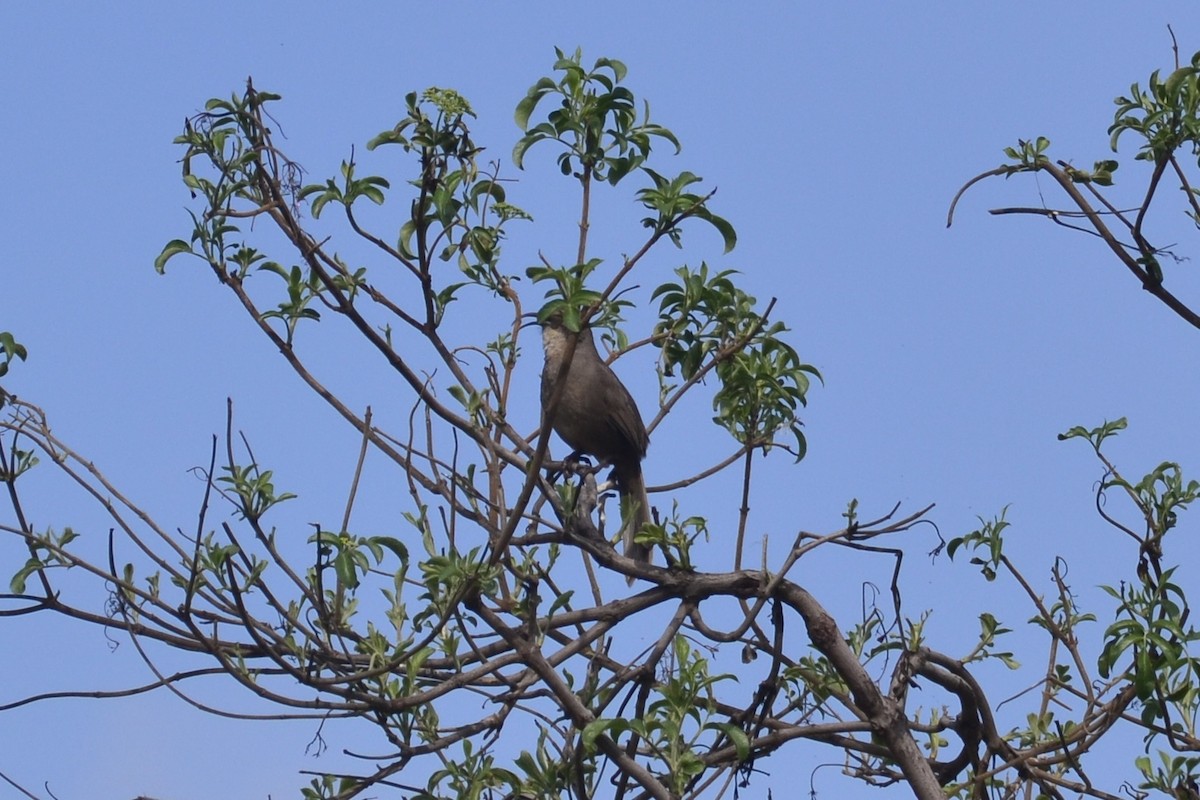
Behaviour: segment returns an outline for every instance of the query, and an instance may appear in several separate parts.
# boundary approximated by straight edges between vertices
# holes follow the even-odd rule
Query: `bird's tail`
[[[652,560],[652,551],[650,547],[635,541],[635,535],[643,526],[651,521],[650,507],[640,464],[635,462],[631,467],[627,465],[615,472],[620,494],[620,503],[623,525],[622,531],[625,556],[640,563],[649,564]],[[630,577],[627,582],[632,584],[634,579]]]

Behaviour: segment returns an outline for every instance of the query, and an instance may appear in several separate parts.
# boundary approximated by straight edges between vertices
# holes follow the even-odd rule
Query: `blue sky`
[[[150,266],[165,242],[189,232],[174,135],[207,98],[236,92],[247,78],[285,98],[275,109],[290,153],[318,180],[401,115],[404,93],[437,85],[462,91],[479,115],[471,130],[492,156],[505,159],[518,135],[511,109],[552,63],[554,46],[625,60],[631,86],[684,144],[670,168],[691,170],[719,189],[713,208],[737,226],[740,246],[723,258],[718,237],[696,231],[682,253],[664,250],[645,266],[640,301],[683,260],[741,270],[746,290],[775,306],[801,356],[824,372],[804,416],[811,452],[798,467],[781,454],[764,462],[754,500],[756,533],[784,547],[799,530],[835,530],[849,498],[858,498],[866,516],[937,502],[933,518],[948,539],[1010,504],[1012,553],[1041,581],[1056,554],[1067,555],[1081,592],[1114,577],[1113,561],[1132,557],[1094,514],[1091,493],[1099,472],[1085,445],[1054,440],[1069,426],[1130,417],[1111,455],[1138,476],[1166,458],[1200,469],[1195,423],[1199,335],[1140,290],[1098,242],[1032,218],[990,217],[989,207],[1059,203],[1051,185],[1024,176],[977,185],[960,204],[954,228],[944,228],[948,200],[968,177],[996,165],[1015,139],[1048,135],[1055,155],[1083,166],[1108,155],[1112,98],[1171,62],[1169,22],[1185,57],[1200,48],[1200,11],[1191,3],[1092,4],[603,4],[289,4],[203,3],[0,5],[0,141],[4,141],[0,329],[12,331],[31,351],[4,386],[48,410],[56,431],[169,526],[186,525],[199,503],[199,484],[187,471],[206,458],[208,437],[223,426],[225,397],[235,398],[239,424],[304,503],[341,502],[357,446],[340,421],[302,387],[206,271],[177,260],[162,278]],[[305,756],[312,725],[249,724],[213,719],[164,694],[122,701],[56,701],[0,714],[0,773],[63,797],[296,797],[300,769],[338,769],[341,728],[325,729],[331,755]],[[112,652],[99,630],[25,617],[0,624],[0,703],[37,691],[120,687],[147,679],[128,644]],[[967,566],[924,557],[937,541],[927,530],[906,538],[906,612],[934,606],[929,635],[949,653],[969,650],[979,611],[996,607],[1013,587],[980,585]],[[511,197],[539,221],[511,247],[518,272],[569,223],[574,193],[535,149]],[[709,409],[700,402],[657,430],[645,468],[651,484],[672,480],[723,451],[715,439],[696,444],[688,426],[707,422]],[[886,581],[888,564],[854,562],[800,568],[795,575],[849,624],[859,611],[863,580]],[[313,340],[313,356],[355,400],[387,407],[395,385]],[[637,239],[636,210],[624,195],[600,200],[596,249],[611,263]],[[37,526],[102,524],[84,500],[51,483],[38,491]],[[760,786],[783,791],[837,754],[820,750],[768,763]],[[713,504],[713,565],[719,564],[737,502]],[[648,417],[656,387],[636,362],[620,369]],[[1125,149],[1117,181],[1132,188],[1145,173]],[[1199,287],[1186,262],[1167,275],[1182,296]],[[364,512],[379,526],[402,509],[402,498]],[[1168,219],[1162,233],[1187,253],[1189,230]],[[0,574],[18,561],[21,549],[0,543]],[[531,387],[523,412],[526,429],[536,425],[536,392]],[[705,493],[737,498],[732,474]],[[1031,613],[1021,605],[1004,620],[1018,628]],[[541,357],[533,352],[525,371],[533,387]],[[541,291],[524,286],[526,306],[535,306]],[[817,789],[846,787],[818,774]]]

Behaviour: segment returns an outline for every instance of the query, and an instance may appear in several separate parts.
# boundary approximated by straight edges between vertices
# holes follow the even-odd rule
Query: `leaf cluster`
[[[1137,83],[1132,84],[1128,95],[1118,96],[1114,102],[1117,106],[1113,123],[1109,128],[1111,148],[1117,152],[1119,139],[1126,133],[1134,134],[1142,141],[1136,158],[1156,163],[1170,157],[1184,145],[1190,146],[1193,157],[1200,155],[1200,53],[1195,53],[1188,65],[1177,68],[1164,78],[1157,69],[1151,74],[1144,89]]]
[[[723,270],[710,274],[708,265],[704,263],[696,270],[683,266],[674,271],[679,280],[658,287],[651,297],[659,301],[660,320],[655,328],[654,343],[661,349],[660,364],[664,397],[675,387],[666,380],[676,376],[686,383],[698,380],[712,368],[721,384],[713,398],[714,422],[727,430],[738,442],[753,447],[770,447],[779,431],[790,431],[795,439],[794,453],[798,460],[806,454],[806,443],[798,413],[805,404],[811,376],[821,378],[817,368],[803,362],[793,348],[781,337],[788,329],[781,323],[772,323],[755,310],[757,300],[734,284],[735,270]]]
[[[14,359],[18,359],[22,361],[26,360],[27,356],[27,350],[23,345],[16,341],[12,333],[7,331],[0,331],[0,356],[3,356],[3,361],[0,361],[0,377],[4,377],[8,373],[10,366]]]
[[[516,124],[525,132],[512,151],[513,163],[522,169],[526,152],[535,144],[544,141],[558,142],[564,148],[556,159],[562,174],[605,181],[614,186],[649,159],[654,138],[666,140],[679,152],[680,144],[672,132],[660,125],[651,122],[648,101],[640,115],[633,92],[622,84],[628,70],[620,60],[599,58],[589,71],[582,66],[582,51],[577,49],[569,56],[556,47],[555,72],[562,73],[560,78],[544,77],[537,81],[518,104],[515,113]],[[530,126],[530,119],[543,100],[559,101],[543,122]]]

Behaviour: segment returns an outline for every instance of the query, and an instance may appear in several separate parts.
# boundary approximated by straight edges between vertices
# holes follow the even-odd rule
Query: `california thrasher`
[[[566,373],[566,382],[553,417],[553,430],[577,453],[589,454],[604,463],[611,464],[620,497],[625,555],[642,563],[650,563],[651,551],[647,546],[634,541],[634,535],[650,520],[649,507],[641,466],[649,440],[644,424],[632,396],[597,351],[590,328],[585,327],[580,333]],[[563,326],[561,315],[555,314],[542,323],[545,362],[541,383],[541,401],[544,410],[549,406],[563,364],[566,346],[572,333]]]

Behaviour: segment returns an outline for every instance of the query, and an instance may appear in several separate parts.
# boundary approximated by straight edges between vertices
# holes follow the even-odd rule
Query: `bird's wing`
[[[632,397],[624,386],[620,385],[625,396],[627,413],[608,414],[608,422],[612,429],[616,432],[635,448],[638,454],[639,460],[645,457],[648,444],[648,436],[636,404]]]

